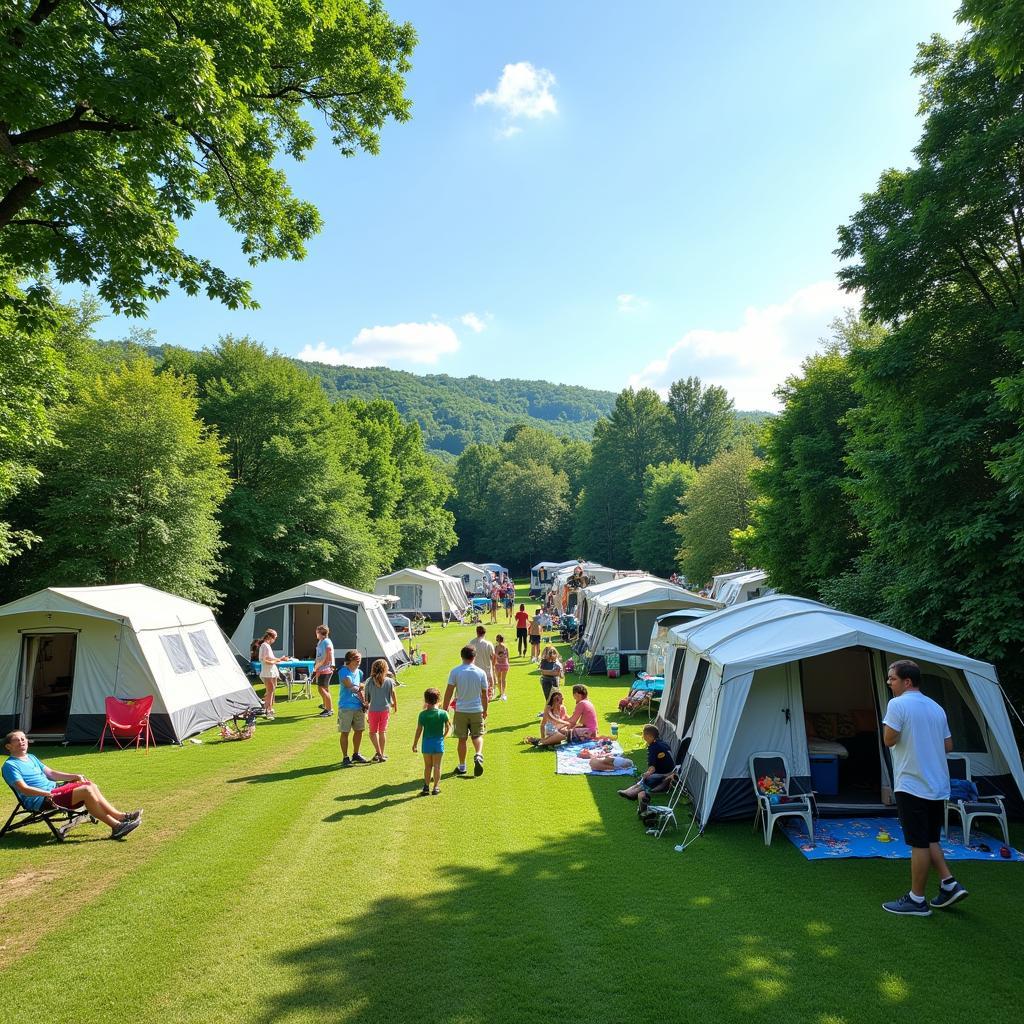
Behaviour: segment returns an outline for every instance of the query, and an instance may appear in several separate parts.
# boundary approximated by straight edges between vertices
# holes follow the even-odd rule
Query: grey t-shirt
[[[384,679],[382,685],[378,686],[370,679],[364,685],[364,694],[369,700],[369,711],[382,712],[390,709],[392,697],[394,692],[395,682],[393,678],[389,676]]]
[[[457,712],[477,712],[483,710],[482,693],[487,691],[487,676],[480,668],[473,664],[464,663],[452,669],[447,682],[454,687],[455,692],[456,708]]]

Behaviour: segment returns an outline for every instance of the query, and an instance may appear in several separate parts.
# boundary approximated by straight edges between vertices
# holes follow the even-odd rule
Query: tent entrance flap
[[[324,624],[324,606],[322,601],[317,603],[296,603],[291,606],[292,615],[291,652],[296,659],[309,660],[315,658],[317,639],[315,631],[317,626]]]
[[[877,686],[871,652],[862,646],[832,651],[800,661],[803,710],[801,725],[806,733],[811,775],[819,803],[838,803],[845,806],[865,804],[874,806],[890,802],[888,792],[888,773],[884,768],[879,708],[876,699]]]
[[[22,726],[26,732],[63,734],[68,720],[71,704],[76,650],[78,637],[77,633],[63,633],[23,635],[22,663],[25,667],[25,697],[22,716]]]

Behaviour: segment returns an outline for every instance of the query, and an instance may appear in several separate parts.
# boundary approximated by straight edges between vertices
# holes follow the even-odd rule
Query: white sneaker
[[[503,702],[507,702],[507,696],[503,693],[499,699]]]

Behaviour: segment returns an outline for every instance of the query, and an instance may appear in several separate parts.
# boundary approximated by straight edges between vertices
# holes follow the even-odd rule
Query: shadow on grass
[[[333,773],[341,770],[337,762],[296,768],[285,771],[273,772],[244,776],[226,780],[229,784],[250,783],[271,783],[288,781],[310,776]]]

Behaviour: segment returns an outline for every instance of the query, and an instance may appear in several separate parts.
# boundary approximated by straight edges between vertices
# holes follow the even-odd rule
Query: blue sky
[[[456,0],[388,0],[391,16],[414,22],[420,38],[407,88],[414,105],[412,121],[385,128],[380,155],[343,159],[325,142],[289,173],[296,192],[320,206],[326,225],[301,263],[247,267],[231,231],[208,212],[183,227],[183,245],[252,280],[260,310],[233,312],[215,303],[178,294],[152,307],[147,322],[110,317],[98,329],[113,338],[139,326],[153,328],[159,341],[201,348],[226,333],[247,334],[286,354],[428,372],[538,378],[616,390],[630,383],[661,387],[691,373],[728,388],[740,408],[775,408],[772,391],[827,332],[829,322],[853,301],[834,286],[836,231],[887,166],[906,166],[920,129],[916,114],[918,84],[910,75],[916,44],[934,32],[959,36],[954,0],[859,0],[855,3],[779,0],[775,3],[658,1],[630,7],[605,1],[485,3]]]

